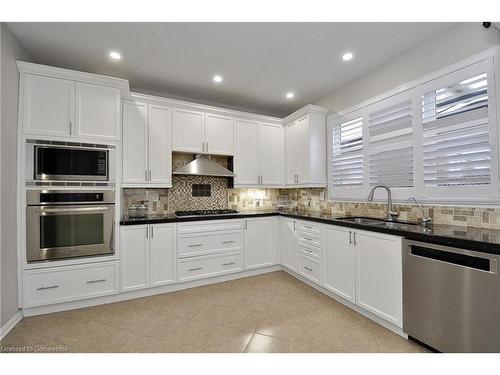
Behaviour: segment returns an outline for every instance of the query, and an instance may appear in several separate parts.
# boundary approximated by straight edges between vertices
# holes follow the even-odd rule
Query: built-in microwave
[[[26,176],[27,180],[42,181],[59,181],[104,182],[113,183],[115,176],[115,150],[113,146],[56,142],[44,142],[36,141],[27,143],[26,162]]]

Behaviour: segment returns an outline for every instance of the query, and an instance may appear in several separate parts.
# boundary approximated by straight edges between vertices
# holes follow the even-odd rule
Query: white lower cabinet
[[[121,291],[128,291],[168,284],[175,282],[175,224],[154,224],[150,225],[121,226]]]
[[[262,217],[260,218],[245,219],[244,244],[244,251],[245,269],[252,269],[274,265],[276,257],[275,252],[275,217]]]
[[[323,229],[324,253],[324,266],[325,272],[324,287],[353,303],[356,303],[355,292],[355,249],[352,243],[352,230],[347,228],[325,225]]]
[[[198,279],[223,275],[225,274],[243,271],[243,259],[242,252],[235,253],[208,255],[190,258],[186,258],[178,259],[177,263],[178,271],[178,281],[181,282],[189,281]]]
[[[281,251],[282,261],[282,265],[296,272],[298,263],[297,242],[297,221],[293,219],[284,218],[282,222],[282,240],[281,244],[282,246]]]
[[[402,243],[401,238],[367,231],[356,231],[357,266],[356,281],[356,303],[361,307],[402,328]]]
[[[298,272],[303,276],[320,285],[323,283],[323,269],[322,262],[316,259],[314,259],[306,255],[299,254],[298,259]]]
[[[395,236],[367,231],[363,231],[330,225],[324,225],[323,231],[324,245],[324,287],[345,299],[401,328],[402,326],[402,238]]]
[[[115,294],[119,292],[118,280],[119,276],[118,271],[118,261],[80,265],[39,269],[23,271],[23,307],[26,308],[78,300]]]

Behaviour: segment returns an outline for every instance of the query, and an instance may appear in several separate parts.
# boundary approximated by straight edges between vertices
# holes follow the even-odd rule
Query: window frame
[[[500,166],[498,121],[500,106],[497,100],[497,92],[500,92],[500,80],[495,79],[500,75],[499,63],[500,47],[495,47],[462,61],[439,70],[424,77],[406,84],[394,90],[387,92],[348,109],[329,116],[327,122],[327,189],[329,201],[367,201],[367,196],[370,189],[369,182],[369,148],[368,113],[372,112],[386,103],[398,103],[411,98],[414,111],[413,122],[414,156],[413,154],[414,182],[414,188],[392,188],[394,200],[405,202],[410,197],[414,196],[425,203],[468,205],[466,204],[493,205],[500,205]],[[485,189],[477,189],[485,186],[468,186],[451,193],[449,188],[439,188],[434,192],[424,186],[423,175],[423,155],[422,151],[423,137],[421,100],[423,94],[447,85],[445,83],[455,83],[479,74],[481,70],[487,73],[488,87],[488,116],[490,136],[491,168],[491,184]],[[353,192],[353,189],[340,189],[332,187],[332,126],[341,122],[348,121],[357,117],[363,117],[363,166],[364,188]],[[373,200],[382,202],[387,199],[386,194],[381,193]]]

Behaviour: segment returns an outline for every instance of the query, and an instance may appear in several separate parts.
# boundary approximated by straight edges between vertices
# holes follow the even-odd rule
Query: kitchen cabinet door
[[[205,121],[205,151],[210,154],[221,155],[234,155],[234,123],[233,118],[209,114],[206,114]]]
[[[175,282],[175,266],[176,262],[175,253],[175,245],[176,229],[175,224],[156,224],[150,226],[150,232],[151,236],[150,241],[150,281],[152,287],[168,284]]]
[[[68,80],[28,74],[24,74],[22,80],[22,90],[23,94],[22,105],[22,118],[25,133],[49,136],[71,136],[73,132],[75,82]]]
[[[80,137],[101,139],[106,140],[115,140],[119,138],[120,120],[120,90],[116,88],[103,86],[92,84],[77,82],[76,87],[75,122],[75,135]]]
[[[170,187],[172,183],[171,178],[171,171],[172,149],[171,145],[172,123],[172,114],[170,108],[154,105],[149,105],[149,185],[164,186]]]
[[[148,104],[125,100],[123,102],[123,141],[122,145],[123,179],[123,183],[138,184],[143,184],[147,182],[148,176]]]
[[[275,264],[274,218],[272,217],[266,218],[246,219],[244,237],[244,249],[245,269],[251,269],[270,266]]]
[[[123,226],[119,229],[121,234],[120,239],[121,287],[121,291],[128,291],[146,288],[149,284],[150,261],[149,256],[149,225],[141,225],[139,226]]]
[[[350,302],[355,303],[355,248],[352,242],[353,232],[351,229],[329,225],[324,225],[323,230],[324,258],[324,287],[339,295]]]
[[[298,260],[297,247],[297,225],[295,220],[285,219],[284,218],[282,222],[282,262],[284,266],[294,271],[297,271]]]
[[[356,244],[357,254],[357,267],[356,296],[357,304],[361,307],[402,328],[402,243],[401,238],[372,232],[362,231],[356,231],[356,237],[353,239]]]
[[[298,135],[297,128],[297,120],[287,126],[285,130],[286,138],[286,185],[292,185],[296,184],[296,179],[298,159],[298,143],[297,139]]]
[[[296,168],[297,178],[296,180],[298,184],[304,184],[310,182],[310,162],[311,158],[310,153],[310,142],[309,115],[297,120],[296,126],[295,137],[295,143],[297,159]]]
[[[258,140],[258,123],[251,121],[235,120],[235,145],[234,168],[234,172],[236,176],[234,180],[235,185],[257,185],[259,180],[259,163]]]
[[[261,184],[268,186],[281,186],[283,183],[284,136],[282,126],[276,126],[264,124],[260,124],[259,129],[259,138],[260,166]]]
[[[204,112],[177,109],[173,109],[173,138],[172,143],[173,151],[203,153],[204,151]]]

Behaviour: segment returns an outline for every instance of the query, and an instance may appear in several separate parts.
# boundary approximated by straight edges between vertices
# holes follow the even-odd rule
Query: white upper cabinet
[[[123,185],[128,186],[165,187],[171,187],[171,136],[172,112],[170,108],[149,103],[123,100],[123,145],[122,149],[123,157]]]
[[[75,128],[75,135],[79,137],[88,138],[96,138],[113,140],[119,138],[120,120],[120,90],[116,88],[92,84],[76,82]]]
[[[282,125],[276,125],[260,124],[259,129],[259,149],[260,171],[260,184],[268,186],[281,186],[283,182],[284,154],[284,131]]]
[[[184,152],[220,155],[234,155],[234,120],[230,117],[190,110],[178,109],[174,109],[173,122],[173,151]]]
[[[210,114],[207,113],[205,119],[205,152],[218,155],[234,155],[234,122],[232,118],[228,117]]]
[[[173,151],[197,153],[203,153],[205,148],[204,131],[204,113],[202,112],[179,109],[173,109],[173,138],[172,143]]]
[[[250,269],[270,266],[275,264],[275,232],[274,217],[268,217],[264,218],[245,219],[244,246],[245,269]]]
[[[172,182],[171,177],[171,162],[172,158],[171,145],[172,123],[172,110],[166,107],[155,105],[150,105],[149,108],[149,165],[149,184],[157,184],[171,186]]]
[[[236,152],[234,158],[234,172],[236,176],[234,179],[234,185],[257,185],[259,182],[259,163],[258,136],[259,126],[258,122],[237,120],[235,122],[235,148]]]
[[[237,176],[234,182],[236,186],[268,186],[270,187],[283,185],[283,169],[284,147],[283,127],[280,125],[261,123],[250,121],[236,120],[235,125],[235,146],[234,171]]]
[[[40,135],[55,136],[71,136],[73,131],[74,106],[75,82],[67,80],[35,75],[27,74],[22,76],[22,119],[25,133]]]
[[[81,72],[29,63],[23,62],[16,62],[20,73],[20,120],[24,134],[43,137],[73,138],[77,140],[119,141],[120,137],[121,117],[121,101],[122,91],[126,96],[129,92],[128,81],[122,79]]]
[[[286,130],[286,183],[289,187],[294,185],[308,187],[326,187],[326,181],[326,109],[317,106],[309,105],[291,115],[285,119]]]
[[[122,145],[123,183],[140,184],[147,182],[148,172],[148,104],[126,100],[123,100],[123,140]]]

